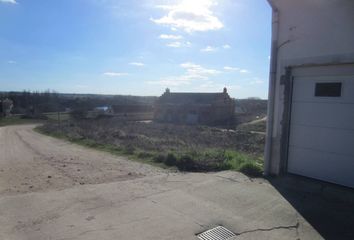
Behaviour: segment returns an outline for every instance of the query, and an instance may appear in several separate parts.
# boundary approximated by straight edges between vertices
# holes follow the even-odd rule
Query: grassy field
[[[60,113],[59,117],[58,119],[58,113],[54,112],[56,113],[44,113],[43,116],[44,116],[43,119],[25,118],[21,115],[16,115],[5,117],[0,117],[0,126],[15,125],[21,124],[44,123],[48,121],[55,122],[57,122],[59,118],[60,120],[60,121],[64,121],[64,122],[70,119],[70,117],[69,113]]]
[[[22,116],[11,116],[9,117],[3,118],[2,116],[0,119],[0,127],[3,126],[11,125],[26,124],[37,123],[44,122],[40,120],[30,119],[24,119],[20,117]]]
[[[263,119],[260,119],[245,123],[241,124],[237,127],[237,130],[241,131],[250,132],[266,133],[266,118],[261,118]]]
[[[56,112],[52,112],[54,113],[45,113],[44,115],[50,120],[56,121],[60,120],[61,121],[65,121],[70,119],[70,114],[66,112],[60,112],[59,114]]]
[[[264,136],[242,132],[231,131],[203,126],[188,126],[152,123],[123,122],[112,119],[103,119],[99,120],[85,120],[77,122],[71,121],[60,125],[53,123],[48,123],[38,129],[41,132],[53,136],[62,138],[85,146],[90,147],[120,155],[125,155],[133,159],[166,167],[176,167],[180,170],[185,171],[206,171],[237,170],[242,171],[252,176],[258,176],[262,173]]]

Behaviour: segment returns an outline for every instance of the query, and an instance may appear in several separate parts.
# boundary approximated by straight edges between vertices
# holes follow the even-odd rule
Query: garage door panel
[[[344,76],[332,78],[317,77],[317,78],[300,77],[296,78],[296,83],[293,87],[293,100],[294,102],[298,101],[325,102],[329,101],[333,103],[349,103],[354,101],[354,97],[353,93],[354,91],[354,87],[351,81],[354,79],[354,75],[350,76]],[[341,97],[316,97],[315,92],[316,84],[319,83],[333,83],[333,82],[342,84],[341,91]]]
[[[320,152],[351,156],[354,160],[354,130],[352,131],[345,130],[339,129],[334,129],[317,127],[297,125],[292,125],[291,130],[292,133],[290,137],[289,146],[315,150]]]
[[[295,148],[291,147],[289,150],[293,153],[291,157],[294,159],[289,159],[288,166],[292,173],[293,173],[314,178],[348,186],[350,187],[354,187],[354,175],[353,173],[354,165],[351,157],[343,156],[315,151],[307,149]]]
[[[305,125],[336,128],[345,129],[350,129],[354,130],[354,104],[340,104],[327,102],[327,103],[301,102],[293,102],[292,107],[292,115],[291,124]]]
[[[348,186],[354,188],[354,65],[330,66],[296,68],[293,72],[293,86],[291,112],[288,160],[287,166],[289,172],[331,182]]]
[[[293,75],[299,77],[314,77],[335,78],[339,76],[342,76],[353,75],[353,70],[354,66],[353,64],[347,65],[340,65],[326,66],[308,67],[304,67],[294,68],[293,71]]]

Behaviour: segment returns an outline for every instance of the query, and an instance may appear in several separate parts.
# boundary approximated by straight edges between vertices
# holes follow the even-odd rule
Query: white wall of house
[[[274,106],[271,139],[270,154],[268,160],[266,172],[273,174],[280,174],[281,161],[287,161],[281,157],[282,133],[282,123],[285,124],[282,120],[284,108],[284,87],[281,83],[281,76],[285,74],[285,68],[289,66],[295,66],[304,65],[354,63],[354,0],[269,0],[276,13],[272,15],[279,17],[273,19],[273,25],[279,31],[273,31],[273,39],[277,46],[277,56],[271,56],[277,58],[275,91],[274,93]]]

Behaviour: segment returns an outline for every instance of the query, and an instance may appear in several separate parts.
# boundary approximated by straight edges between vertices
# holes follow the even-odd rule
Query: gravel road
[[[128,160],[123,157],[119,157],[106,153],[93,150],[50,137],[45,136],[33,131],[34,125],[20,125],[14,126],[0,127],[0,194],[14,194],[21,193],[45,191],[54,189],[57,190],[68,188],[76,185],[95,184],[128,180],[146,176],[153,176],[164,172],[164,170],[148,165]]]

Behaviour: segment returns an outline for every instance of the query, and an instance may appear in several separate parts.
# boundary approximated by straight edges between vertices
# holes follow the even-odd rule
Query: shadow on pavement
[[[319,233],[323,238],[332,240],[347,239],[354,239],[354,189],[343,187],[336,185],[299,176],[289,175],[268,179],[269,181],[279,192]]]

